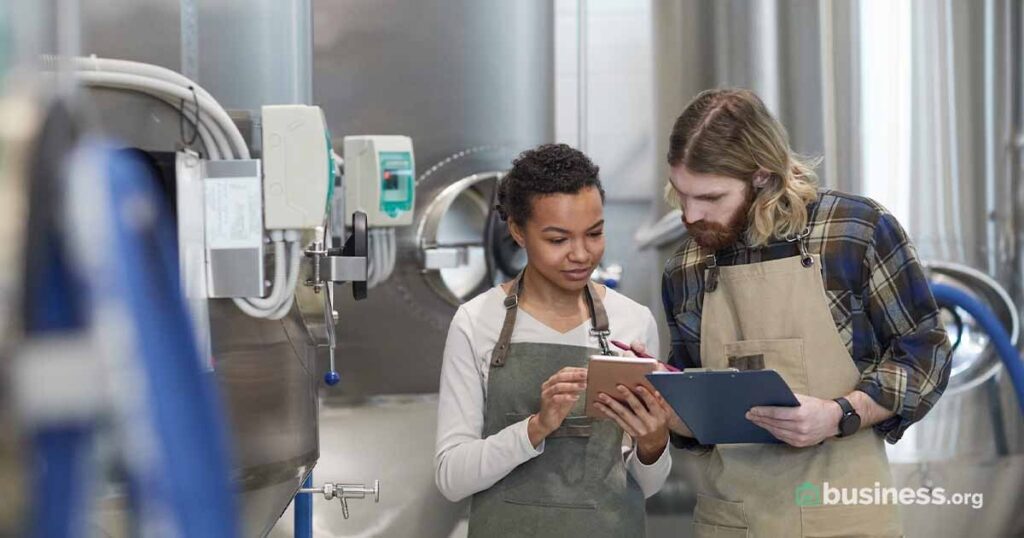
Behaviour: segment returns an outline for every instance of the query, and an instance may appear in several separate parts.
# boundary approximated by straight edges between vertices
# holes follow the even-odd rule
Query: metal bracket
[[[325,281],[336,282],[365,281],[367,278],[367,259],[363,257],[335,256],[330,255],[320,259],[320,273]]]

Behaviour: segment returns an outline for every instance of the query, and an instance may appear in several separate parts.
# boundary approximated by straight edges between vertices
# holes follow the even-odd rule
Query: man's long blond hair
[[[754,247],[762,246],[774,238],[782,238],[798,234],[806,227],[808,219],[807,205],[816,199],[818,178],[813,169],[817,162],[799,156],[790,148],[785,128],[773,117],[759,97],[751,91],[743,89],[711,89],[700,93],[686,108],[676,121],[671,132],[667,159],[670,166],[684,165],[691,173],[720,175],[740,179],[751,185],[756,173],[769,173],[767,184],[758,191],[748,214],[747,245]],[[678,207],[678,199],[670,182],[666,187],[666,198]]]

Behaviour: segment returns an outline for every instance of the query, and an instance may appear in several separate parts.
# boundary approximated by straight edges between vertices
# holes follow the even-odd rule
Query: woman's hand
[[[655,397],[659,404],[669,416],[668,427],[671,431],[683,436],[690,437],[694,437],[693,433],[679,417],[659,392],[655,392]],[[631,350],[623,352],[630,356],[642,356],[647,354],[646,345],[641,341],[636,340],[630,343]],[[679,370],[670,368],[664,362],[658,361],[654,364],[657,372],[670,372]]]
[[[595,407],[615,422],[636,441],[637,449],[637,456],[643,464],[650,464],[656,461],[665,449],[669,440],[668,425],[674,415],[661,395],[642,386],[638,386],[632,391],[622,385],[618,385],[618,398],[624,400],[625,404],[604,393],[599,394]]]
[[[558,371],[541,385],[541,400],[539,412],[531,416],[528,423],[528,434],[532,445],[536,448],[549,435],[558,429],[575,404],[586,387],[587,372],[586,368],[567,367]]]

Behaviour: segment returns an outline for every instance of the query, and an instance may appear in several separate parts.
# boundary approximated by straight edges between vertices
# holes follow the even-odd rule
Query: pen
[[[620,341],[616,340],[610,340],[610,343],[619,348],[625,351],[631,351],[639,357],[644,358],[655,358],[647,353],[638,352],[634,350],[628,345]],[[665,363],[666,368],[670,371],[675,372],[681,371],[679,369],[669,364]]]

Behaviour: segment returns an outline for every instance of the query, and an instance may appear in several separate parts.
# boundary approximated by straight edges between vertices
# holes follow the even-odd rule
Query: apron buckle
[[[506,309],[512,309],[518,306],[518,293],[513,293],[508,295],[507,295],[503,302]]]
[[[611,357],[612,353],[607,341],[607,337],[611,334],[609,330],[601,330],[594,328],[590,328],[590,334],[598,339],[603,355]]]

